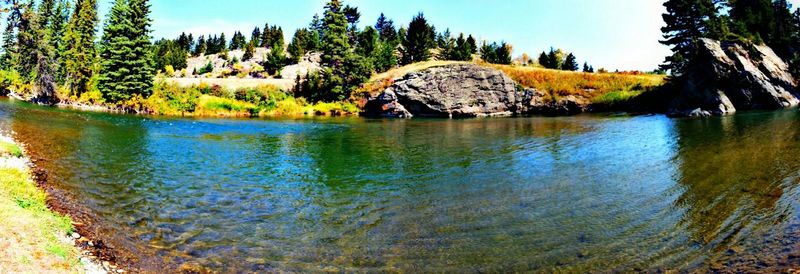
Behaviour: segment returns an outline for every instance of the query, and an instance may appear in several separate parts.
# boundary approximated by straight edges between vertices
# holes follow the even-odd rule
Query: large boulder
[[[429,68],[421,71],[409,73],[397,80],[388,88],[378,95],[371,98],[365,108],[367,115],[377,115],[395,117],[460,117],[505,116],[514,115],[522,110],[526,90],[517,88],[517,84],[502,72],[491,68],[468,64],[458,64]]]
[[[768,47],[764,45],[750,45],[741,43],[721,42],[709,39],[701,39],[699,45],[699,55],[694,64],[688,71],[675,99],[671,104],[668,113],[673,116],[696,116],[725,115],[734,113],[738,110],[765,109],[775,109],[792,107],[800,104],[798,97],[795,80],[789,72],[788,65]]]
[[[586,103],[570,96],[553,100],[544,92],[528,88],[523,88],[501,71],[492,68],[471,64],[456,64],[429,68],[408,74],[394,80],[393,84],[383,91],[369,98],[362,114],[368,116],[397,117],[407,118],[414,117],[466,117],[509,116],[525,114],[562,115],[576,114],[585,110]]]

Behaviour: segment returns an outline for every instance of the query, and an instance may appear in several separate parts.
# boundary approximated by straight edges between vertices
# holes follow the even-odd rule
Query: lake
[[[74,112],[0,100],[0,129],[13,132],[40,161],[36,164],[48,171],[49,184],[86,207],[111,244],[141,257],[142,262],[161,260],[174,267],[229,272],[272,271],[401,272],[589,272],[734,269],[783,269],[800,263],[800,111],[750,112],[729,117],[701,119],[671,119],[664,116],[635,116],[587,115],[553,118],[537,117],[457,120],[333,118],[286,120],[184,119]]]

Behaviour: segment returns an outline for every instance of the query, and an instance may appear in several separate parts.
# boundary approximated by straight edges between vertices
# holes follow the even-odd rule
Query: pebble
[[[93,247],[94,245],[92,241],[89,241],[88,244],[89,246]]]
[[[72,232],[74,233],[71,234],[72,238],[76,239],[80,239],[81,236],[77,233]]]

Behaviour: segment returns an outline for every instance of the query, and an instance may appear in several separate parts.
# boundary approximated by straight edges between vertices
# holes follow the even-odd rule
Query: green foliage
[[[101,58],[100,75],[98,79],[98,88],[103,94],[105,98],[112,102],[117,102],[129,99],[136,94],[146,98],[151,94],[155,72],[153,65],[149,32],[150,22],[150,6],[147,0],[117,0],[113,6],[104,30],[104,34],[100,43],[100,54]]]
[[[245,51],[242,58],[242,61],[247,61],[253,58],[255,51],[254,44],[255,43],[251,42],[249,43],[248,43],[245,49]]]
[[[195,56],[200,56],[206,53],[207,47],[205,39],[203,35],[202,35],[200,36],[199,36],[195,47],[192,53]]]
[[[280,41],[273,45],[271,50],[264,63],[264,67],[269,74],[274,74],[278,72],[285,66],[289,63],[290,59],[285,56],[283,45],[276,44]]]
[[[247,42],[247,40],[244,35],[240,32],[236,31],[233,36],[230,43],[229,48],[231,50],[235,50],[242,49],[246,46]]]
[[[425,18],[423,13],[420,13],[413,18],[402,42],[403,47],[401,64],[410,64],[416,62],[426,61],[430,59],[430,49],[435,46],[435,33],[432,26],[430,26]]]
[[[320,41],[317,33],[309,30],[305,28],[299,28],[295,33],[290,44],[289,44],[287,49],[291,56],[294,61],[297,62],[301,61],[305,53],[317,50],[319,46]]]
[[[383,42],[387,42],[396,43],[398,40],[398,34],[393,21],[389,19],[388,20],[382,12],[376,22],[374,29],[378,32],[380,40]]]
[[[214,66],[212,62],[210,60],[208,63],[199,70],[198,69],[197,74],[202,75],[204,74],[213,72],[214,68]]]
[[[565,59],[563,64],[561,65],[562,70],[572,71],[576,71],[579,69],[577,61],[575,56],[571,53],[569,53]]]
[[[68,87],[70,95],[79,95],[80,93],[93,89],[90,85],[95,69],[95,58],[96,52],[94,44],[97,20],[96,0],[77,0],[76,5],[67,28],[64,44],[66,48],[65,53],[65,64],[67,75],[66,83]]]
[[[511,64],[511,47],[507,43],[503,42],[499,45],[496,43],[489,44],[485,43],[482,45],[480,53],[483,60],[489,63],[496,64]]]
[[[704,37],[708,29],[708,22],[710,18],[715,18],[717,10],[713,0],[667,0],[664,4],[667,12],[662,16],[667,26],[661,28],[665,40],[659,41],[663,44],[671,47],[673,54],[667,57],[664,65],[660,66],[666,70],[671,70],[673,74],[680,75],[685,71],[689,64],[689,60],[696,55],[696,45],[699,39]]]
[[[155,42],[153,48],[153,54],[152,54],[156,68],[162,69],[170,65],[173,69],[178,70],[183,69],[187,67],[187,59],[188,53],[178,40],[172,40],[162,39]]]
[[[397,58],[395,54],[395,50],[397,46],[396,42],[389,41],[379,42],[377,50],[372,60],[376,71],[379,72],[384,72],[389,70],[397,66],[398,62]]]
[[[378,32],[373,28],[368,26],[362,32],[358,34],[357,44],[355,52],[362,56],[369,57],[374,55],[378,47],[379,37]]]

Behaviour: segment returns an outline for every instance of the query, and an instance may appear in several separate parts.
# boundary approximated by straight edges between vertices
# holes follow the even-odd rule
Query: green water
[[[50,183],[87,206],[106,230],[110,244],[178,264],[225,272],[275,271],[414,272],[582,272],[732,269],[778,269],[800,263],[800,206],[797,186],[800,179],[800,115],[797,111],[740,114],[732,117],[704,119],[671,119],[661,116],[618,117],[598,116],[454,120],[374,120],[355,118],[286,120],[167,119],[72,112],[0,101],[0,130],[11,130],[45,161],[38,164],[48,170]]]

